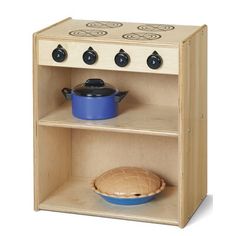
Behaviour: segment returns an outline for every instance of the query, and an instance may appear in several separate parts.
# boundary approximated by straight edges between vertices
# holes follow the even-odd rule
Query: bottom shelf
[[[96,194],[90,189],[91,179],[79,178],[73,178],[67,182],[50,195],[48,198],[39,205],[39,209],[55,211],[74,213],[107,217],[142,221],[158,223],[163,223],[167,224],[178,225],[178,194],[177,187],[167,187],[163,192],[158,195],[156,199],[151,202],[142,205],[132,206],[124,206],[114,205],[106,202],[100,197]]]

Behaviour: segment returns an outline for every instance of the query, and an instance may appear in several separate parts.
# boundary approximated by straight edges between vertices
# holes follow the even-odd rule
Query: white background
[[[0,2],[0,116],[0,235],[85,235],[89,234],[118,235],[192,235],[221,233],[228,234],[235,230],[234,226],[235,216],[235,143],[235,113],[236,89],[235,84],[236,24],[234,1],[204,1],[200,0],[196,1],[185,0],[171,1],[166,0],[136,1],[121,0],[115,1],[93,0],[59,1],[50,0],[30,1],[13,1],[9,0]],[[79,19],[84,19],[143,22],[151,23],[184,24],[196,25],[207,24],[209,28],[209,74],[208,87],[209,115],[208,142],[209,152],[209,197],[186,227],[182,229],[172,226],[136,222],[42,211],[38,212],[33,212],[33,183],[32,116],[32,33],[69,16]],[[214,197],[214,214],[212,209]]]

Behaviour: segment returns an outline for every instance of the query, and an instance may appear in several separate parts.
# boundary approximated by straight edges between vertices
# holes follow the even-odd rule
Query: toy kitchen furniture
[[[34,193],[35,210],[46,210],[108,217],[175,225],[183,228],[206,196],[207,190],[207,27],[153,24],[85,21],[68,18],[34,34],[33,78],[34,100]],[[166,188],[152,202],[135,206],[127,206],[113,205],[106,202],[91,190],[91,181],[103,172],[120,166],[132,166],[145,168],[157,173],[166,180]],[[71,88],[90,78],[99,78],[123,90],[129,91],[127,97],[120,103],[118,116],[111,119],[101,120],[84,120],[73,117],[71,113],[71,103],[65,100],[61,92],[62,88],[67,87]]]

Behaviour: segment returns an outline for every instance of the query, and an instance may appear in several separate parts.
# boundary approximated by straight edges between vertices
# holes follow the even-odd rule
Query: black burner
[[[175,27],[171,25],[159,24],[143,24],[145,25],[141,25],[137,27],[139,30],[148,31],[169,31],[175,29]]]
[[[107,34],[107,32],[102,30],[96,30],[86,29],[82,29],[80,30],[70,31],[69,34],[73,36],[80,37],[98,37],[103,36]]]
[[[140,41],[149,40],[155,40],[161,38],[161,35],[154,33],[145,33],[136,32],[132,33],[129,33],[125,34],[122,36],[124,39],[131,40],[142,40]]]
[[[115,22],[103,21],[97,21],[93,22],[90,22],[85,25],[88,27],[97,28],[101,28],[105,29],[110,28],[117,28],[123,26],[123,24],[119,22]]]

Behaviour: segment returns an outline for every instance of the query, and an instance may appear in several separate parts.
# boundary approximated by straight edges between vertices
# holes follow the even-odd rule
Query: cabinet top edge
[[[197,31],[203,27],[201,26],[192,26],[168,24],[161,24],[137,23],[133,23],[106,21],[80,20],[76,20],[69,17],[37,32],[34,35],[41,39],[64,40],[79,42],[92,42],[115,43],[129,44],[144,45],[153,45],[151,46],[164,45],[178,47],[183,42]]]

